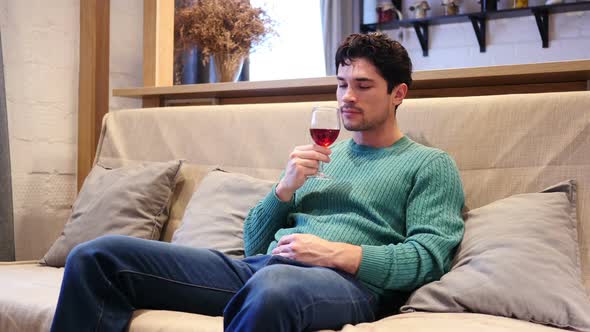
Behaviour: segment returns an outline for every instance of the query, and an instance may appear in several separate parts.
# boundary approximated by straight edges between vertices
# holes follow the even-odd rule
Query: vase
[[[216,53],[218,54],[213,54],[213,58],[215,71],[215,75],[218,82],[235,82],[238,78],[242,69],[244,61],[244,56],[238,56],[234,54],[226,53]]]
[[[200,50],[196,46],[187,49],[175,51],[174,72],[174,84],[177,85],[187,84],[208,83],[210,82],[210,64],[208,63],[204,64],[202,60],[203,56]]]

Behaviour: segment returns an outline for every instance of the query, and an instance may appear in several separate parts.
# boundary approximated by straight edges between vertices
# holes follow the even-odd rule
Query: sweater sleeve
[[[244,222],[244,238],[245,256],[250,256],[266,252],[268,246],[274,239],[274,234],[280,229],[287,226],[287,217],[293,206],[293,199],[289,202],[283,202],[275,194],[276,183],[270,192],[253,208],[250,211]]]
[[[402,243],[379,246],[362,245],[363,250],[361,263],[357,276],[361,280],[380,289],[409,291],[431,281],[437,280],[449,270],[455,249],[462,239],[464,230],[464,224],[461,213],[464,203],[464,195],[460,177],[454,162],[446,153],[442,153],[420,168],[415,178],[414,185],[409,195],[406,212],[406,239]]]

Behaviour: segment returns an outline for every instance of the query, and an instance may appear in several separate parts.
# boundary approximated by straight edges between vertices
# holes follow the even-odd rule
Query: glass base
[[[325,174],[326,173],[317,173],[319,174],[309,176],[306,178],[310,179],[325,180],[331,180],[334,178],[330,176]]]

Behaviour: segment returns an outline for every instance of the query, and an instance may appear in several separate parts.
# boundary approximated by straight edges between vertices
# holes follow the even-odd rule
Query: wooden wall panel
[[[169,86],[173,85],[173,64],[174,42],[174,0],[144,0],[143,55],[143,74],[145,87],[164,86]]]
[[[97,146],[103,116],[109,111],[109,56],[110,0],[80,0],[80,59],[79,82],[78,141],[77,185],[79,190],[84,180],[91,169]]]

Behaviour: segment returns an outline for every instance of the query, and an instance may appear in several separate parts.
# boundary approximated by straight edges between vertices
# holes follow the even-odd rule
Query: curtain
[[[9,143],[6,102],[4,80],[4,69],[3,64],[1,32],[0,34],[0,261],[13,261],[15,258],[14,237],[13,216],[12,194],[11,171]]]
[[[321,0],[321,8],[324,48],[326,75],[336,75],[336,70],[334,60],[337,48],[344,38],[353,33],[357,33],[360,31],[361,19],[361,0]]]

